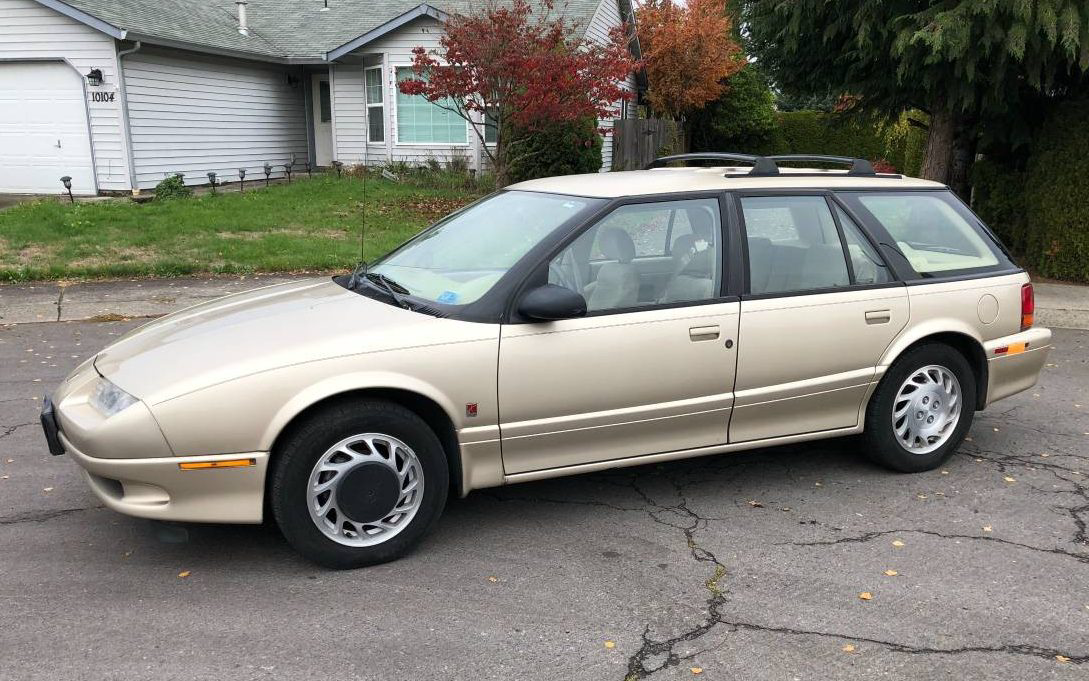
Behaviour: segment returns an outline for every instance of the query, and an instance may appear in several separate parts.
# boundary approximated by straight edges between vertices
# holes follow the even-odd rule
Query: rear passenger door
[[[746,293],[742,296],[734,406],[729,433],[730,443],[849,428],[858,425],[862,402],[877,373],[877,362],[908,320],[908,301],[905,286],[898,282],[858,223],[827,193],[769,193],[735,194],[746,257]]]

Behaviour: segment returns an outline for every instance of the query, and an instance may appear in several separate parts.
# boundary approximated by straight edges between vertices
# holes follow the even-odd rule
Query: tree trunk
[[[976,137],[974,127],[968,120],[963,120],[957,131],[953,146],[952,166],[949,185],[958,196],[966,202],[970,202],[971,196],[971,172],[976,153]]]
[[[956,131],[956,114],[943,103],[933,108],[931,113],[924,159],[921,172],[922,178],[947,184],[950,182],[953,162],[953,150]]]

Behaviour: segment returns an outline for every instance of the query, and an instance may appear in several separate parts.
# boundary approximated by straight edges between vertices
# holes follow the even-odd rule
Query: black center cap
[[[355,467],[345,474],[336,489],[336,501],[339,508],[350,520],[359,523],[375,522],[388,516],[399,500],[400,492],[400,484],[398,476],[389,466],[376,462],[366,462]]]

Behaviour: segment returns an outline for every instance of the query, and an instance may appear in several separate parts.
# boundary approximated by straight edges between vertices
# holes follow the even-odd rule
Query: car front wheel
[[[276,450],[269,493],[273,514],[284,536],[299,553],[322,565],[340,570],[386,562],[401,557],[425,535],[438,519],[446,500],[449,478],[445,456],[436,435],[418,415],[400,405],[379,401],[354,401],[335,404],[310,417],[288,435]]]
[[[977,388],[974,375],[964,356],[952,347],[937,343],[928,343],[909,350],[891,366],[872,397],[868,406],[863,440],[867,455],[877,463],[901,472],[918,472],[933,469],[945,461],[961,443],[969,429],[974,415]]]

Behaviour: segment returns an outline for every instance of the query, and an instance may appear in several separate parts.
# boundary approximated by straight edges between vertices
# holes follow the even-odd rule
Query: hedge
[[[919,173],[925,148],[925,131],[908,123],[907,115],[892,123],[883,123],[842,114],[807,111],[778,113],[778,126],[771,149],[771,153],[807,153],[849,156],[875,160],[886,160],[899,172],[913,176]]]
[[[540,130],[530,131],[515,130],[511,132],[515,158],[508,170],[510,183],[550,176],[597,172],[602,166],[602,139],[593,118],[570,122],[556,122]]]
[[[991,161],[978,161],[973,171],[974,207],[1028,268],[1043,276],[1089,283],[1089,98],[1059,104],[1035,133],[1025,170],[1010,168]]]

